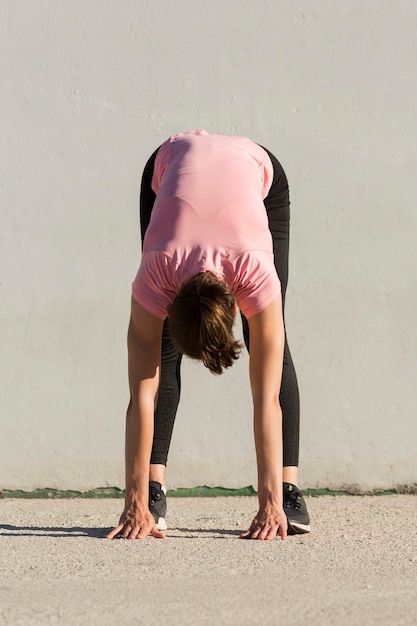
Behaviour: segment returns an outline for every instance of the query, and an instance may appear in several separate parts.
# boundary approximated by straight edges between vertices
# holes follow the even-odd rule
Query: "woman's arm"
[[[163,321],[150,314],[132,299],[131,316],[128,333],[128,368],[130,392],[130,400],[126,417],[125,454],[126,487],[125,508],[118,525],[106,536],[111,539],[120,532],[123,537],[142,539],[150,533],[157,537],[164,537],[156,528],[154,520],[148,508],[149,486],[149,468],[154,426],[154,411],[159,381],[161,342]]]
[[[249,319],[250,345],[250,377],[254,408],[254,430],[258,472],[258,488],[259,510],[248,531],[241,536],[244,538],[259,539],[273,539],[279,534],[283,540],[287,535],[287,522],[283,507],[282,480],[282,415],[279,400],[282,373],[285,336],[282,311],[281,295],[265,309],[265,310]]]

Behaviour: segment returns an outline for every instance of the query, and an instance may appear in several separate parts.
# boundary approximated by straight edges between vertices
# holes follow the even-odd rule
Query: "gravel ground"
[[[169,499],[168,529],[165,541],[149,538],[143,541],[103,540],[106,530],[116,524],[122,507],[122,500],[30,500],[0,499],[0,625],[75,625],[156,624],[189,626],[222,625],[284,625],[417,625],[417,496],[387,496],[343,496],[308,498],[307,502],[312,521],[312,533],[269,542],[239,540],[238,534],[248,526],[256,511],[256,497],[174,498]]]

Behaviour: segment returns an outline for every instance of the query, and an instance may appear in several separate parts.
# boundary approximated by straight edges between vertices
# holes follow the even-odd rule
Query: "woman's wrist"
[[[258,484],[258,498],[260,506],[264,506],[271,505],[277,508],[283,508],[283,503],[282,482],[279,484],[270,485],[266,485]]]
[[[141,508],[148,507],[149,493],[149,479],[145,480],[131,480],[127,481],[125,495],[125,500],[126,504],[134,502]]]

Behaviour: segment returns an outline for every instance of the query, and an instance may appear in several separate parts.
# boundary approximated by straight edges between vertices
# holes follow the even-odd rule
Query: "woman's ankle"
[[[150,467],[150,480],[153,481],[158,482],[164,487],[166,487],[165,482],[165,465],[161,464],[151,464]]]
[[[283,467],[283,482],[286,482],[294,485],[298,487],[298,467],[296,466],[285,466],[287,467]]]

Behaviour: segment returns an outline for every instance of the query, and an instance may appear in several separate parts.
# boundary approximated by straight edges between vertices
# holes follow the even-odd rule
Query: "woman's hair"
[[[229,368],[238,357],[242,347],[241,343],[234,338],[233,331],[233,326],[235,318],[235,300],[231,291],[224,282],[220,282],[211,272],[204,272],[196,275],[183,285],[173,302],[168,308],[171,336],[175,347],[182,353],[194,359],[199,360],[213,373],[221,374],[224,368]]]

